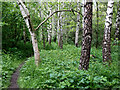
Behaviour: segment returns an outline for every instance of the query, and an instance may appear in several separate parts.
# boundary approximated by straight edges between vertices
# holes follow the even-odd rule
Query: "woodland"
[[[0,23],[0,27],[2,27],[2,33],[0,33],[2,36],[2,47],[0,50],[0,88],[28,88],[41,89],[48,88],[66,89],[64,88],[74,89],[78,88],[83,89],[96,89],[100,88],[103,89],[120,88],[120,42],[120,1],[108,0],[102,2],[95,0],[74,0],[72,1],[66,0],[63,2],[59,0],[55,0],[47,2],[43,0],[39,0],[35,2],[31,2],[22,0],[17,0],[14,2],[0,2],[1,6],[0,8],[2,17]]]

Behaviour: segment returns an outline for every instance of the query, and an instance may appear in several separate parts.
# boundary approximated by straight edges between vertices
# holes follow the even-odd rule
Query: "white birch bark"
[[[38,66],[40,61],[40,57],[38,47],[38,45],[35,32],[34,33],[34,29],[32,25],[29,12],[27,8],[23,2],[22,0],[17,0],[17,2],[20,8],[21,13],[24,19],[28,29],[29,29],[30,34],[31,36],[34,53],[35,61],[36,66]]]
[[[52,37],[55,37],[53,38],[54,40],[55,43],[56,41],[57,36],[56,38],[57,34],[56,36],[57,33],[57,21],[58,17],[57,19],[56,16],[58,14],[55,14],[52,19]],[[54,10],[57,11],[57,8]],[[56,6],[57,6],[57,5],[56,4]]]
[[[78,46],[78,41],[79,35],[80,23],[80,14],[78,12],[77,17],[77,23],[75,35],[75,44],[77,48]],[[80,11],[80,2],[81,1],[77,0],[77,10]]]
[[[80,69],[83,70],[81,69],[88,70],[89,66],[90,54],[91,47],[92,35],[92,0],[91,1],[90,3],[89,0],[86,0],[85,4],[84,15],[84,26],[83,31],[82,44],[81,53],[80,60],[79,69]]]
[[[43,17],[41,7],[40,8],[39,10],[38,17],[42,18],[41,19],[41,21],[43,21]],[[41,33],[42,29],[39,34],[40,39],[39,37],[40,41],[42,41],[43,36],[42,38],[42,31]],[[38,2],[39,6],[41,6],[41,3],[42,3],[41,0]]]
[[[104,33],[103,42],[103,62],[109,61],[108,62],[111,60],[111,47],[110,49],[111,41],[111,36],[110,38],[111,32],[112,22],[113,8],[114,1],[113,0],[109,0],[108,2],[108,6],[106,14],[105,25]]]
[[[58,17],[57,26],[57,36],[58,46],[60,46],[60,13],[58,12]],[[59,0],[58,1],[58,11],[59,11],[60,10],[59,1]]]
[[[59,42],[60,42],[59,46],[62,50],[63,48],[63,12],[61,12],[60,15],[60,36],[59,40],[60,38]],[[64,3],[62,3],[62,5],[60,9],[64,8]]]
[[[50,19],[50,25],[48,31],[48,40],[49,44],[51,44],[52,32],[52,16]],[[52,5],[50,5],[50,14],[52,14]]]
[[[116,29],[115,34],[115,38],[119,38],[120,26],[120,2],[119,0],[118,7],[118,8],[116,20]]]
[[[82,8],[82,15],[85,15],[84,14],[84,7],[86,0],[82,0],[83,7]],[[83,29],[84,27],[84,16],[83,16],[82,23]]]

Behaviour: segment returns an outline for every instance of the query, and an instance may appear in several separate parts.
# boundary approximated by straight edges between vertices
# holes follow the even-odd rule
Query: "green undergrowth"
[[[1,49],[0,51],[0,89],[2,86],[2,79],[1,75],[2,71],[2,58]]]
[[[19,58],[17,55],[15,56],[12,54],[7,54],[3,53],[2,58],[2,62],[3,60],[2,65],[2,88],[7,88],[10,84],[10,82],[11,76],[16,69],[19,65],[20,64],[23,62],[23,58],[22,60],[20,59]]]
[[[24,43],[20,43],[22,42],[18,43],[18,45],[19,47],[8,48],[7,50],[3,49],[2,54],[2,61],[1,59],[0,64],[1,62],[0,67],[2,67],[2,70],[0,70],[0,78],[1,76],[3,77],[1,78],[0,79],[1,80],[2,78],[2,85],[1,83],[0,86],[3,88],[8,88],[8,87],[10,84],[11,77],[14,72],[19,65],[26,60],[26,58],[31,56],[32,55],[32,51],[31,46],[29,43],[26,43],[24,46]]]
[[[3,59],[2,66],[2,88],[7,88],[10,84],[10,82],[11,76],[16,69],[19,65],[19,63],[20,65],[23,60],[21,60],[17,57],[19,56],[15,56],[11,54],[4,54],[3,52],[2,61]]]
[[[120,76],[119,78],[120,73],[118,72],[118,68],[117,64],[118,60],[118,49],[117,47],[113,47],[112,50],[112,62],[110,66],[106,65],[103,65],[102,58],[102,49],[97,49],[93,47],[91,50],[91,54],[95,56],[96,57],[91,56],[90,58],[90,62],[89,69],[88,71],[79,70],[79,63],[81,52],[81,48],[76,48],[75,46],[71,45],[65,45],[63,50],[58,49],[56,50],[41,50],[40,55],[42,60],[38,68],[37,69],[34,63],[34,57],[28,58],[28,59],[25,64],[21,69],[20,72],[20,76],[18,80],[18,81],[20,88],[82,88],[86,89],[91,88],[115,88],[119,86],[120,86]]]

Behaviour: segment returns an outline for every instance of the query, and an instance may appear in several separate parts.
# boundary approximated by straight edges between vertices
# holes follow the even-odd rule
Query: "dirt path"
[[[23,63],[19,65],[19,66],[13,74],[11,78],[10,84],[11,83],[8,89],[12,89],[11,90],[14,88],[18,89],[19,87],[17,83],[18,75],[19,77],[19,72],[20,68],[24,65],[24,61]]]

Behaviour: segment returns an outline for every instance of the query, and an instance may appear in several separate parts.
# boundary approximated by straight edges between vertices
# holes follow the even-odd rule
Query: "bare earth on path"
[[[13,74],[11,78],[10,84],[11,85],[7,88],[10,89],[12,90],[13,88],[16,89],[14,88],[19,89],[19,87],[17,83],[18,78],[19,74],[19,72],[20,68],[24,65],[24,61],[23,63],[19,65],[19,66]]]

